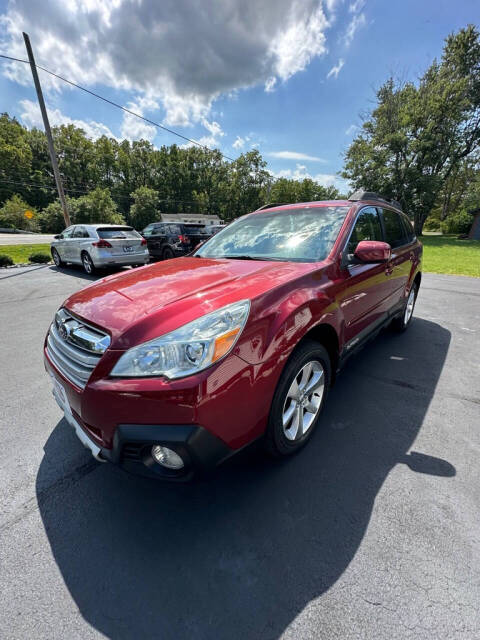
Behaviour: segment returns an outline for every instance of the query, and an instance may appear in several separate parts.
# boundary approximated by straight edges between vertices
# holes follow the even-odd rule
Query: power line
[[[141,115],[113,101],[55,73],[37,64],[36,66],[43,71],[60,80],[87,93],[107,103],[156,127],[174,135],[186,141],[210,152],[214,151],[208,147],[169,128]],[[27,60],[20,59],[5,55],[0,53],[0,57],[8,60],[30,64]],[[232,162],[234,161],[234,159],[220,152],[219,152],[222,157]]]
[[[31,187],[38,189],[44,189],[52,191],[56,191],[56,187],[49,185],[38,183],[22,181],[17,181],[0,178],[0,184],[11,184],[17,186]],[[192,204],[196,205],[200,204],[196,201],[189,201],[173,198],[159,198],[158,203],[172,203],[188,205]],[[76,189],[65,187],[65,193],[76,193],[85,195],[91,193],[94,188],[83,190]],[[119,194],[111,194],[113,199],[117,199],[132,200],[131,196]],[[107,188],[111,191],[111,187],[104,187]]]

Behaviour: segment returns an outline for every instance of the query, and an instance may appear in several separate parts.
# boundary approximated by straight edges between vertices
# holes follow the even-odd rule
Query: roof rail
[[[285,203],[279,202],[277,203],[268,203],[260,207],[256,210],[254,211],[259,211],[275,207],[285,205],[290,203]]]
[[[396,200],[387,198],[376,193],[377,192],[366,191],[362,189],[359,189],[353,193],[349,196],[348,200],[353,202],[363,200],[376,200],[381,202],[385,202],[396,208],[400,210],[402,209],[401,204]]]

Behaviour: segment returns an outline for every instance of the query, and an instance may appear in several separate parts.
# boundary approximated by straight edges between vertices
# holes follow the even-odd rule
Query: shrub
[[[39,231],[38,214],[35,208],[29,206],[19,195],[16,194],[9,198],[0,209],[0,227],[11,227],[28,231]]]
[[[3,254],[0,254],[0,267],[12,266],[14,263],[11,257],[7,255]]]
[[[462,210],[450,216],[443,221],[441,227],[443,233],[448,234],[468,234],[472,224],[473,220],[472,216],[466,212],[467,211]]]
[[[43,264],[47,263],[51,261],[51,257],[47,254],[43,253],[34,253],[29,256],[29,262],[41,264]]]
[[[424,230],[427,231],[440,231],[441,229],[441,222],[438,218],[430,217],[428,217],[424,225]]]

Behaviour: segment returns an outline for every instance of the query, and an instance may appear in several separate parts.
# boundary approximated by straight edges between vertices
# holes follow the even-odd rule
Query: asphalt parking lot
[[[480,637],[480,279],[424,274],[412,327],[402,336],[386,331],[351,361],[332,391],[322,424],[307,448],[293,459],[282,463],[267,461],[254,449],[217,470],[210,478],[189,485],[171,486],[129,476],[109,465],[96,463],[76,438],[53,399],[42,362],[42,341],[54,312],[68,294],[88,284],[91,279],[74,269],[62,272],[44,265],[0,271],[1,444],[0,449],[0,638],[154,638],[169,639],[359,638],[474,639]]]

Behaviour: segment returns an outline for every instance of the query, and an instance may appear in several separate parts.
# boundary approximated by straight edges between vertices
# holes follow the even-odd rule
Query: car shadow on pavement
[[[424,473],[445,478],[455,475],[455,468],[446,461],[410,450],[419,432],[443,368],[450,341],[450,332],[433,322],[415,318],[408,332],[399,336],[387,330],[349,362],[330,395],[322,423],[307,447],[292,459],[280,462],[266,460],[255,447],[237,457],[205,479],[186,485],[167,485],[127,475],[113,466],[98,464],[88,457],[66,423],[61,420],[48,439],[37,479],[37,501],[52,551],[66,585],[85,620],[108,638],[277,638],[309,602],[325,593],[342,575],[354,557],[365,534],[377,495],[393,466],[408,465],[407,473]],[[61,465],[74,448],[77,465],[73,472],[52,485],[52,467]]]

